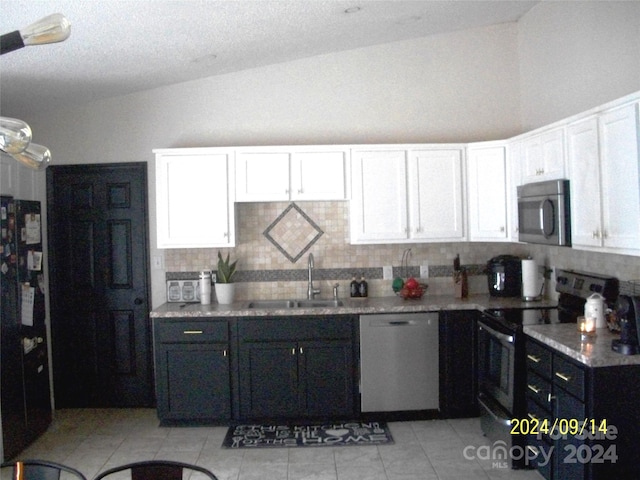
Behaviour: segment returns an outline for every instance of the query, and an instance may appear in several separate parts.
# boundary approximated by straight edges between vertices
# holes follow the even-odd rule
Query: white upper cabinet
[[[604,245],[612,248],[640,250],[640,168],[639,147],[640,139],[638,115],[638,103],[604,113],[600,119],[599,129],[601,146],[601,170],[603,190],[602,195],[603,221],[603,237]]]
[[[350,206],[351,243],[403,243],[421,241],[452,241],[464,239],[463,203],[462,194],[462,167],[463,157],[461,148],[434,148],[390,147],[382,148],[354,149],[351,154],[352,176],[352,196]]]
[[[347,150],[323,150],[317,151],[300,149],[293,152],[291,160],[291,200],[343,200],[347,198],[346,185]]]
[[[567,129],[568,156],[570,176],[571,228],[572,243],[574,247],[582,246],[601,247],[602,216],[601,211],[601,187],[598,130],[598,120],[595,116],[571,125]]]
[[[505,149],[504,145],[494,146],[477,144],[469,146],[467,162],[468,207],[469,215],[469,239],[473,241],[505,241],[509,239],[508,218],[508,183]]]
[[[352,182],[352,196],[350,204],[350,216],[351,244],[363,243],[400,242],[408,238],[408,222],[406,153],[405,149],[387,150],[368,149],[366,150],[355,150],[351,152]]]
[[[463,207],[463,160],[462,149],[439,149],[409,150],[408,154],[409,190],[409,238],[428,241],[453,241],[465,239]]]
[[[173,150],[155,150],[156,156],[156,203],[158,248],[182,248],[231,247],[235,246],[235,223],[233,197],[233,152],[217,149],[177,149]]]
[[[640,251],[640,159],[638,150],[639,138],[638,104],[631,104],[610,110],[570,125],[568,129],[568,150],[571,175],[572,243],[575,248],[592,247],[605,251],[636,254]]]
[[[564,128],[558,128],[540,133],[523,139],[522,146],[522,179],[524,184],[528,183],[565,178]]]
[[[253,151],[237,150],[236,155],[236,201],[243,202],[274,201],[289,200],[290,196],[289,168],[290,153],[286,151]]]
[[[236,202],[256,202],[298,200],[346,200],[345,176],[347,159],[346,150],[328,147],[261,147],[257,148],[237,149],[236,154]]]

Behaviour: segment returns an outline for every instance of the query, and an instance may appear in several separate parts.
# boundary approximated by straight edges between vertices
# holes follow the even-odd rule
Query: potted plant
[[[235,285],[233,282],[233,278],[236,272],[236,268],[237,260],[232,263],[230,261],[230,257],[229,253],[224,260],[220,252],[218,252],[217,275],[215,289],[217,299],[219,304],[228,304],[233,303],[235,289]]]

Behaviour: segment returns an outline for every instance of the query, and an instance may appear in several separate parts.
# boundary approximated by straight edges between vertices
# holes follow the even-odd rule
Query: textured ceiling
[[[0,56],[0,113],[5,116],[18,116],[41,109],[84,103],[170,84],[333,52],[493,24],[516,21],[538,2],[495,0],[454,1],[288,0],[281,1],[255,0],[222,1],[218,0],[0,0],[0,33],[4,34],[21,28],[49,14],[62,12],[72,23],[71,37],[63,43],[29,47]],[[360,7],[354,14],[344,12],[354,7]]]

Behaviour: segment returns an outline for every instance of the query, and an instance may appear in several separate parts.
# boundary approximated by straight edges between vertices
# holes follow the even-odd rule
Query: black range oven
[[[523,324],[554,323],[558,321],[556,309],[546,308],[544,309],[498,309],[484,311],[477,323],[477,354],[479,403],[481,414],[481,426],[485,435],[494,442],[504,442],[503,446],[509,450],[516,446],[524,447],[524,436],[511,435],[511,419],[525,416],[525,356]],[[525,465],[523,461],[511,459],[511,468],[520,468]]]
[[[582,315],[587,298],[594,293],[601,293],[610,305],[618,298],[618,279],[588,273],[565,270],[558,270],[556,277],[556,290],[559,294],[558,309],[497,309],[484,311],[477,323],[478,398],[481,414],[481,426],[484,434],[494,442],[505,442],[501,445],[509,450],[517,446],[524,448],[525,435],[510,435],[512,418],[522,419],[526,414],[525,396],[526,388],[526,364],[523,325],[559,323],[575,323],[578,316]],[[512,468],[524,468],[524,459],[510,459]]]

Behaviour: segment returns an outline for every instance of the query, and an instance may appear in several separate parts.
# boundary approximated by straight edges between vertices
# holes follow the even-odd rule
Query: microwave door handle
[[[553,202],[548,198],[547,198],[540,202],[539,211],[540,231],[545,238],[550,238],[554,231],[554,222],[551,223],[551,231],[547,231],[545,223],[545,217],[546,219],[545,211],[545,207],[549,206],[547,213],[549,215],[553,218],[555,215]]]

